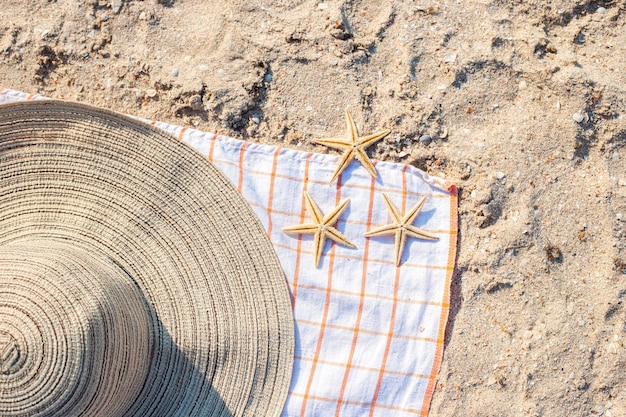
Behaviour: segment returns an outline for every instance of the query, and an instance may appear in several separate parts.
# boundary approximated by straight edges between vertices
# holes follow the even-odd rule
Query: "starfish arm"
[[[386,235],[395,234],[397,229],[398,229],[398,225],[396,224],[389,224],[370,231],[365,233],[364,236],[369,237],[373,236]]]
[[[331,147],[335,149],[341,150],[345,150],[351,147],[351,143],[350,143],[343,138],[330,138],[326,139],[315,139],[314,142],[325,146]]]
[[[377,178],[377,172],[371,160],[363,148],[359,147],[356,150],[355,154],[356,158],[360,161],[363,166],[370,174],[373,178]]]
[[[345,112],[346,118],[346,125],[347,131],[350,137],[351,144],[356,144],[358,139],[358,133],[356,125],[349,111],[346,108]]]
[[[315,262],[315,267],[318,267],[324,247],[326,236],[324,233],[319,232],[315,234],[314,240]]]
[[[406,234],[403,229],[399,229],[396,231],[395,240],[396,263],[397,267],[398,266],[400,265],[402,257],[406,242]]]
[[[307,202],[307,206],[309,210],[312,214],[313,219],[315,222],[317,224],[321,223],[323,218],[323,214],[319,208],[313,200],[309,193],[305,191],[304,194],[306,198]]]
[[[364,148],[364,149],[369,147],[370,146],[374,143],[388,135],[388,134],[392,131],[388,129],[383,131],[368,135],[361,138],[359,140],[357,144],[360,147]]]
[[[424,231],[414,226],[410,225],[406,225],[405,228],[406,228],[406,232],[409,236],[421,239],[432,240],[437,240],[440,238],[430,233]]]
[[[281,229],[284,233],[293,234],[311,234],[315,233],[318,229],[318,225],[311,223],[302,224],[293,226],[285,227]]]
[[[387,196],[387,195],[383,193],[383,195],[385,202],[392,217],[395,223],[400,224],[402,224],[402,218],[399,211]]]
[[[402,220],[405,225],[411,225],[421,210],[427,198],[423,197],[422,198],[410,211],[405,214]]]
[[[338,206],[334,208],[332,212],[325,216],[323,220],[323,224],[330,226],[334,225],[338,220],[341,215],[345,210],[347,207],[350,201],[350,199],[346,199]]]
[[[333,227],[327,227],[326,229],[327,235],[328,237],[336,242],[341,244],[352,248],[356,248],[356,246],[351,242],[340,232],[335,228]]]
[[[354,158],[353,151],[351,148],[350,150],[346,151],[341,157],[338,165],[330,181],[332,183],[339,175],[349,164],[352,159]]]

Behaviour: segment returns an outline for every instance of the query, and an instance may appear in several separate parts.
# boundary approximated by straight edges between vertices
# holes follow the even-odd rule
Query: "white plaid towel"
[[[203,154],[227,176],[248,201],[266,229],[279,257],[291,290],[296,332],[294,372],[283,416],[392,416],[427,415],[443,351],[444,335],[449,309],[449,288],[455,260],[457,232],[457,188],[410,166],[383,162],[376,163],[379,177],[375,180],[355,161],[341,174],[336,183],[328,183],[337,165],[338,156],[302,152],[251,143],[159,122],[151,122],[186,142]],[[350,203],[336,226],[358,248],[354,249],[327,242],[318,268],[314,266],[313,240],[311,235],[286,235],[280,228],[312,221],[305,203],[304,191],[308,192],[324,214],[349,197]],[[364,232],[389,223],[390,219],[383,197],[384,192],[403,214],[425,196],[427,201],[413,224],[437,236],[440,240],[432,241],[408,238],[400,267],[396,267],[393,236],[365,238]],[[0,88],[0,103],[40,97]]]

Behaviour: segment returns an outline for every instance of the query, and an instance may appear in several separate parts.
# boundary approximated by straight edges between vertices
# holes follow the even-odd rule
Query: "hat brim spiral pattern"
[[[78,104],[54,101],[35,101],[0,106],[0,267],[7,265],[0,274],[0,415],[77,415],[67,408],[69,400],[96,416],[97,391],[108,390],[116,396],[122,389],[114,384],[120,374],[136,385],[126,396],[128,405],[114,412],[128,416],[267,416],[280,414],[287,395],[293,360],[294,329],[288,289],[279,262],[261,224],[235,188],[201,155],[165,132],[139,121],[108,111]],[[79,387],[81,378],[99,386],[81,389],[84,395],[95,395],[93,400],[63,399],[63,387]],[[102,360],[97,371],[83,365],[84,360]],[[141,352],[124,352],[124,346],[136,346]],[[143,310],[142,316],[133,313],[135,307]],[[111,292],[108,280],[116,281]],[[110,338],[124,338],[118,344]],[[122,305],[120,312],[110,306]]]

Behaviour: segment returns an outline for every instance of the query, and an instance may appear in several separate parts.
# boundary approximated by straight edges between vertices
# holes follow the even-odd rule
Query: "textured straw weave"
[[[199,154],[161,130],[120,115],[82,105],[45,101],[0,105],[0,416],[61,416],[135,416],[280,415],[287,394],[293,361],[293,320],[286,282],[275,254],[262,226],[232,185]]]

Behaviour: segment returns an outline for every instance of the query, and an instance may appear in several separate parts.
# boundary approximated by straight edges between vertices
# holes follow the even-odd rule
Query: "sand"
[[[369,150],[372,158],[407,163],[456,183],[460,190],[460,235],[444,358],[431,408],[432,416],[626,416],[626,152],[626,1],[428,1],[371,1],[143,0],[3,0],[0,9],[0,86],[80,102],[253,141],[329,153],[312,139],[344,134],[343,110],[348,107],[363,134],[389,128],[393,132]]]

